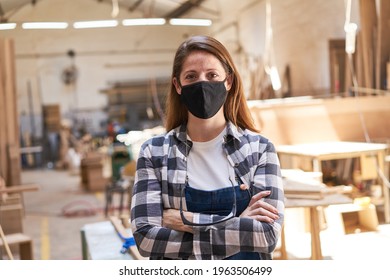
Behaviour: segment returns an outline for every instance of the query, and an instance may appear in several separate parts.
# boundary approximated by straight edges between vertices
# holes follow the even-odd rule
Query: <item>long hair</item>
[[[227,49],[218,41],[214,38],[207,36],[193,36],[182,43],[179,47],[174,58],[170,87],[166,101],[166,118],[165,127],[167,131],[187,122],[188,118],[188,111],[184,104],[181,103],[180,98],[173,83],[174,77],[180,82],[180,75],[184,61],[192,51],[205,51],[215,56],[221,63],[225,69],[227,75],[231,75],[232,79],[232,86],[228,93],[224,106],[224,111],[225,119],[230,121],[235,125],[244,129],[248,129],[256,132],[260,132],[255,126],[245,98],[241,77],[240,76]]]

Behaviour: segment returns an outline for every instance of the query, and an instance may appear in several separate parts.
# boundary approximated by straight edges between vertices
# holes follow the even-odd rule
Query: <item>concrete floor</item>
[[[22,175],[22,183],[36,183],[41,186],[39,191],[24,193],[25,214],[24,227],[24,232],[33,238],[34,244],[34,259],[67,260],[82,259],[81,237],[80,230],[84,225],[107,220],[104,215],[105,197],[104,192],[86,192],[80,185],[80,176],[72,175],[67,171],[42,169],[40,170],[23,170]],[[327,229],[322,230],[321,237],[322,250],[325,259],[347,260],[360,259],[363,255],[372,258],[385,259],[389,252],[383,248],[390,248],[390,224],[381,224],[377,231],[352,234],[335,234]],[[304,228],[302,221],[302,212],[287,208],[285,228],[286,243],[289,259],[308,259],[310,255],[310,234]],[[67,210],[79,210],[75,216],[63,215]]]
[[[23,183],[36,183],[40,186],[40,190],[36,192],[29,192],[24,194],[25,208],[26,209],[24,225],[25,233],[31,236],[34,241],[34,255],[35,259],[48,259],[59,260],[82,259],[81,238],[80,230],[86,224],[98,222],[105,220],[104,212],[105,200],[105,196],[103,192],[99,192],[93,193],[85,191],[80,184],[80,177],[77,175],[72,175],[66,171],[48,170],[31,170],[22,172],[22,179]]]

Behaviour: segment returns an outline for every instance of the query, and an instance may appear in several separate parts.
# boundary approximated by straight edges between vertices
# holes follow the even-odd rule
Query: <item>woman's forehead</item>
[[[217,57],[210,53],[205,51],[193,51],[186,57],[183,63],[182,72],[186,71],[190,71],[192,69],[197,69],[201,67],[203,69],[223,69],[222,63],[221,63]]]

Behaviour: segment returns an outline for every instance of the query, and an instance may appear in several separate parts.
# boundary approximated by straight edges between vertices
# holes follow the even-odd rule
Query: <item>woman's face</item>
[[[231,81],[227,77],[226,71],[220,61],[213,55],[207,52],[203,51],[192,51],[184,61],[180,75],[180,84],[174,77],[173,82],[178,93],[181,94],[181,87],[186,85],[201,81],[222,81],[226,79],[225,83],[225,86],[228,92],[231,87]]]

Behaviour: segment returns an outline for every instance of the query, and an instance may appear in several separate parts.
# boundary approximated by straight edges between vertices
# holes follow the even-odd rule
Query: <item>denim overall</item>
[[[250,190],[241,190],[239,186],[225,188],[213,191],[205,191],[192,188],[187,184],[185,191],[186,204],[188,211],[206,214],[217,214],[223,216],[227,216],[232,211],[234,200],[233,187],[236,194],[236,206],[237,211],[236,216],[238,217],[246,208],[251,198]],[[260,260],[260,254],[256,252],[240,252],[225,259],[229,260]]]

